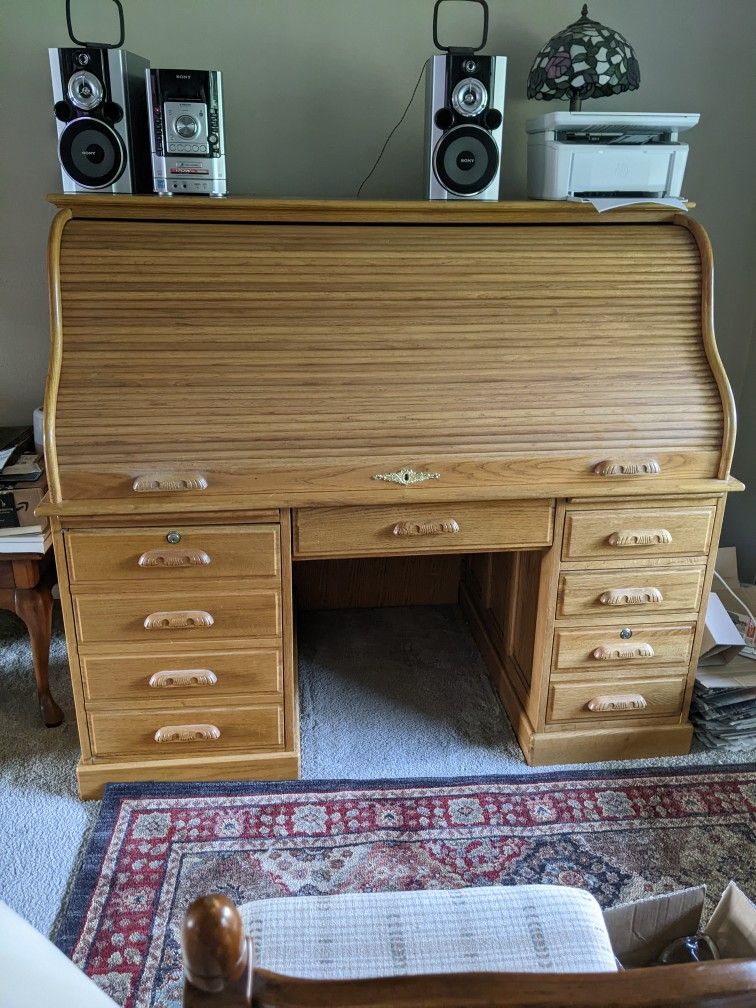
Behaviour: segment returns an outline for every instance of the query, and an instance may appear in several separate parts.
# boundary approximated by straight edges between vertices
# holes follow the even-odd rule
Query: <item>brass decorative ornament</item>
[[[387,481],[404,485],[410,485],[432,480],[440,479],[440,473],[422,471],[418,472],[411,468],[403,468],[396,472],[377,474],[372,477],[375,480]]]

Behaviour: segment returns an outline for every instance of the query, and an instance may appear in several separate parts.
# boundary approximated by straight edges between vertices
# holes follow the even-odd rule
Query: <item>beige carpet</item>
[[[529,773],[459,610],[454,606],[310,613],[300,616],[299,635],[303,777],[310,779],[448,777],[486,774]],[[50,686],[67,717],[63,727],[44,729],[38,716],[28,641],[21,623],[9,613],[0,612],[0,753],[0,895],[44,933],[51,930],[86,833],[94,821],[98,803],[81,803],[76,795],[74,769],[79,754],[60,616],[56,607]],[[717,749],[681,757],[598,766],[676,766],[739,763],[756,759],[756,751],[733,753]]]

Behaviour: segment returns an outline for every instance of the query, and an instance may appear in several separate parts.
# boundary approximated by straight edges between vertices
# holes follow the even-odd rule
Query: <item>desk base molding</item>
[[[680,724],[625,728],[596,728],[580,733],[569,731],[533,733],[527,748],[521,741],[526,760],[532,766],[560,765],[567,763],[593,762],[608,760],[623,760],[682,755],[689,754],[693,730],[691,724]]]
[[[106,784],[110,782],[150,781],[197,782],[232,780],[295,780],[299,777],[300,760],[298,751],[256,755],[244,753],[199,758],[148,759],[137,761],[79,763],[76,772],[80,795],[83,800],[101,799]]]

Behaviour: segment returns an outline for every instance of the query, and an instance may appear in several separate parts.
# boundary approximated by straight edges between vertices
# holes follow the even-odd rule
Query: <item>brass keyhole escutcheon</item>
[[[180,532],[176,531],[170,531],[166,536],[166,541],[171,544],[178,544],[181,540],[181,536]]]

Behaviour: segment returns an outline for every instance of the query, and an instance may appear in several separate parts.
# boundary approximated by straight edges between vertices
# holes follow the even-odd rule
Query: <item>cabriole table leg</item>
[[[48,728],[60,725],[65,718],[62,711],[50,693],[48,675],[49,657],[52,623],[52,598],[51,591],[53,580],[52,567],[48,567],[36,586],[27,588],[15,588],[13,595],[13,604],[10,606],[26,625],[30,638],[37,694],[43,722]]]

